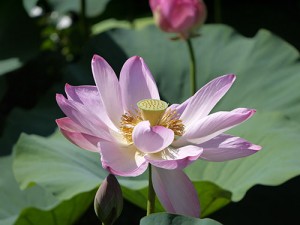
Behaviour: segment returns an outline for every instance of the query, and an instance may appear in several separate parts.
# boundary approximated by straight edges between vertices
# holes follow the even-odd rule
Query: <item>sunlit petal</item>
[[[148,163],[145,159],[143,154],[136,149],[134,145],[125,146],[127,145],[121,145],[111,142],[103,141],[99,143],[101,155],[101,159],[103,168],[107,169],[111,173],[116,175],[125,176],[137,176],[143,173],[147,169]]]
[[[133,131],[133,141],[136,147],[141,151],[145,153],[154,153],[162,150],[169,146],[173,141],[174,139],[174,132],[171,130],[167,128],[160,126],[155,126],[151,127],[149,121],[143,121],[136,125]]]
[[[261,146],[256,145],[246,140],[239,137],[237,137],[225,134],[222,134],[204,143],[200,144],[200,145],[204,150],[200,158],[210,161],[214,161],[218,162],[230,160],[238,158],[245,157],[251,155],[255,153],[261,149]]]
[[[252,109],[240,108],[227,112],[218,112],[211,114],[208,116],[203,118],[197,122],[194,123],[186,132],[183,136],[173,143],[176,146],[181,146],[190,143],[199,144],[207,141],[232,128],[236,126],[250,118],[256,111]]]
[[[170,146],[162,151],[155,154],[147,154],[145,157],[151,164],[157,167],[167,169],[182,169],[184,168],[199,158],[203,151],[204,150],[200,147],[192,145],[188,145],[177,149]]]
[[[95,82],[103,102],[108,115],[115,125],[117,126],[122,114],[124,113],[123,108],[121,94],[118,80],[113,70],[107,62],[101,57],[95,54],[92,60],[92,69]]]
[[[152,75],[144,61],[141,57],[135,56],[128,59],[125,63],[120,73],[120,78],[119,82],[120,82],[121,91],[124,107],[127,111],[131,111],[132,109],[137,107],[136,105],[138,101],[145,99],[160,99],[157,87]]]
[[[98,117],[85,108],[85,106],[75,101],[66,99],[63,95],[57,94],[56,97],[57,102],[60,107],[65,114],[73,121],[77,124],[81,126],[87,133],[93,136],[100,137],[106,140],[110,140],[111,139],[111,135],[109,129],[104,121],[103,121]]]
[[[198,218],[200,215],[200,205],[197,193],[192,183],[185,173],[181,170],[169,170],[153,167],[152,168],[152,180],[154,189],[161,203],[167,212],[172,213],[185,215],[194,217]]]
[[[225,75],[217,78],[208,83],[192,96],[180,117],[184,122],[187,128],[195,122],[204,117],[208,115],[212,109],[216,104],[226,93],[232,85],[236,77],[232,75]]]
[[[65,89],[68,99],[78,103],[82,104],[86,111],[90,112],[92,114],[96,117],[103,121],[107,126],[114,130],[118,129],[115,126],[112,122],[108,115],[108,113],[105,107],[100,95],[96,86],[72,86],[66,83],[65,88]]]

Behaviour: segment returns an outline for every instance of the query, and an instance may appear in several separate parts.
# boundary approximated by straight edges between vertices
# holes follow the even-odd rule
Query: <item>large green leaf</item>
[[[53,196],[49,195],[41,188],[37,186],[24,191],[20,190],[17,183],[14,178],[12,171],[12,156],[8,156],[0,158],[0,169],[1,173],[0,180],[0,189],[1,187],[0,196],[1,199],[0,204],[1,204],[0,211],[0,223],[4,225],[13,224],[17,219],[18,215],[22,210],[23,208],[30,207],[44,207],[47,203],[50,205],[55,205],[56,201]],[[35,196],[39,196],[38,198]]]
[[[210,219],[198,219],[190,217],[186,217],[184,216],[171,214],[163,213],[155,213],[157,214],[152,214],[142,219],[140,225],[151,225],[155,224],[166,225],[175,225],[179,224],[184,225],[222,225],[218,222]]]
[[[93,193],[82,193],[74,197],[73,199],[65,201],[59,201],[51,194],[47,192],[40,186],[36,185],[23,191],[19,189],[18,184],[14,178],[12,171],[12,156],[8,156],[0,158],[0,169],[1,173],[0,180],[0,225],[40,225],[42,220],[44,225],[68,225],[73,224],[88,206],[93,198]]]
[[[258,111],[254,118],[235,129],[231,133],[241,136],[263,146],[263,150],[255,155],[247,158],[221,163],[212,163],[199,160],[186,170],[193,181],[203,180],[215,183],[222,188],[231,192],[233,201],[241,199],[247,190],[255,184],[276,185],[284,182],[300,173],[299,136],[300,130],[298,109],[300,105],[295,103],[299,101],[298,84],[300,80],[300,65],[298,61],[299,54],[292,46],[273,35],[269,31],[261,30],[254,38],[246,38],[240,35],[230,28],[223,25],[208,25],[203,27],[201,37],[193,40],[196,52],[198,73],[198,87],[217,76],[228,73],[237,73],[237,81],[227,95],[217,106],[215,110],[226,110],[241,107],[255,107]],[[92,77],[90,69],[90,60],[94,53],[102,55],[112,66],[118,72],[126,59],[133,55],[140,55],[145,59],[156,79],[162,97],[171,103],[184,101],[188,96],[189,90],[188,83],[188,55],[185,43],[181,41],[175,42],[169,41],[169,35],[163,33],[153,26],[134,30],[124,29],[116,29],[104,34],[95,36],[85,48],[82,61],[69,68],[69,84],[87,84],[92,82]],[[67,141],[56,135],[48,139],[35,136],[29,136],[23,135],[16,146],[15,150],[16,154],[14,166],[16,177],[24,188],[32,182],[36,182],[57,195],[61,199],[69,198],[79,193],[94,189],[103,178],[105,173],[100,167],[98,156],[78,149],[66,143]],[[145,175],[133,179],[121,178],[120,182],[127,191],[142,191],[147,185],[147,180]],[[215,195],[219,197],[225,194],[217,188],[197,186],[198,191],[209,189],[215,191]],[[128,193],[127,197],[133,202],[142,206],[138,196]],[[206,213],[212,212],[226,203],[229,198],[227,194],[224,203],[213,205]],[[208,204],[206,199],[202,205]]]
[[[101,166],[98,154],[82,150],[70,143],[58,132],[48,138],[31,135],[22,135],[14,148],[15,154],[14,166],[16,179],[20,181],[22,189],[37,183],[46,189],[60,200],[69,199],[83,192],[90,192],[97,187],[102,180],[106,177],[107,173]],[[206,215],[229,203],[231,199],[231,194],[221,189],[217,186],[208,182],[194,182],[201,200],[203,215]],[[147,196],[147,184],[148,186],[147,174],[134,178],[125,178],[119,177],[123,192],[125,198],[141,207],[146,208]],[[156,207],[156,211],[164,211],[159,202]]]
[[[76,147],[65,141],[64,137],[57,133],[49,138],[45,138],[33,135],[29,136],[25,134],[21,136],[14,149],[15,151],[14,169],[17,180],[22,180],[21,187],[23,189],[33,183],[37,183],[46,188],[51,193],[60,199],[68,199],[79,193],[90,191],[96,188],[107,175],[106,171],[101,168],[98,154],[84,151]],[[40,168],[34,172],[32,168]],[[31,163],[35,160],[34,167]]]

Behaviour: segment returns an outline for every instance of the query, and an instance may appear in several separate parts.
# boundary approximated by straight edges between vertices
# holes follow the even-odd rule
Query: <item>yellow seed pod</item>
[[[168,106],[169,105],[165,102],[161,100],[155,99],[146,99],[139,101],[137,104],[138,108],[141,110],[141,114],[144,120],[148,120],[149,121],[151,126],[154,126],[158,124],[161,118],[166,110]]]

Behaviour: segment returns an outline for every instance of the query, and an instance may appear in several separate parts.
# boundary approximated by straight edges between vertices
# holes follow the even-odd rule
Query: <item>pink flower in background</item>
[[[156,24],[165,32],[178,33],[182,38],[187,39],[193,34],[194,30],[203,24],[206,18],[207,13],[205,3],[201,0],[150,0],[149,2],[153,13]]]
[[[204,159],[210,161],[224,161],[247,156],[256,152],[262,148],[238,137],[222,133],[249,119],[256,111],[252,109],[240,108],[229,111],[223,111],[209,114],[212,109],[230,88],[235,79],[235,75],[224,75],[213,80],[202,88],[191,97],[181,104],[174,104],[170,106],[160,99],[159,93],[155,82],[147,66],[141,57],[135,56],[128,59],[121,70],[119,81],[113,70],[105,60],[99,56],[95,55],[92,60],[92,69],[96,86],[71,86],[67,84],[65,88],[67,98],[60,94],[56,96],[57,102],[67,117],[61,118],[56,121],[61,131],[67,139],[81,148],[100,153],[102,166],[113,174],[123,176],[137,176],[145,172],[149,164],[153,165],[152,173],[153,185],[156,193],[162,204],[168,212],[199,217],[200,207],[197,194],[192,183],[182,170],[184,168],[197,159]]]

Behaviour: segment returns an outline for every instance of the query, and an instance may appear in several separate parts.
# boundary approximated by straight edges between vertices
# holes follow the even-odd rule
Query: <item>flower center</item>
[[[154,99],[146,99],[139,101],[137,104],[138,108],[141,110],[141,114],[144,120],[148,120],[149,121],[151,126],[153,126],[157,125],[168,106],[169,105],[165,102],[160,100]]]
[[[120,131],[127,143],[131,144],[133,143],[132,138],[132,133],[135,126],[140,122],[145,120],[149,121],[151,126],[156,126],[156,125],[165,127],[174,131],[175,136],[182,136],[184,132],[184,125],[180,119],[179,120],[180,115],[174,110],[170,109],[166,110],[169,105],[165,102],[160,100],[154,99],[145,99],[137,102],[138,109],[134,110],[134,112],[130,111],[122,115],[120,125]]]

